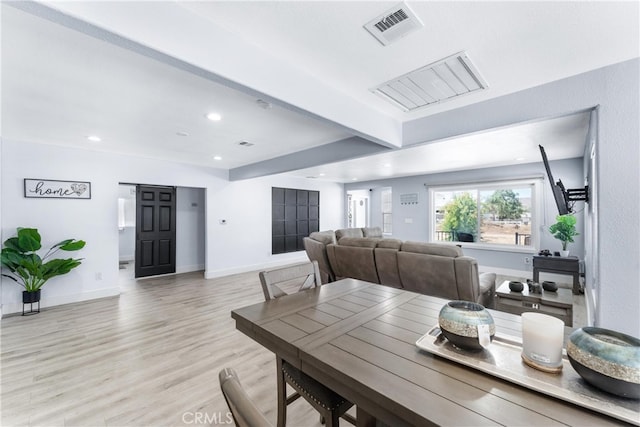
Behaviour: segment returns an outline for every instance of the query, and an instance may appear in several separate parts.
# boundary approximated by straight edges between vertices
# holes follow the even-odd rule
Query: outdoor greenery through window
[[[430,190],[435,219],[432,230],[433,241],[447,241],[470,242],[498,245],[534,246],[534,206],[536,183],[532,181],[525,182],[493,183],[475,186],[453,187],[438,187]]]
[[[386,188],[381,191],[381,199],[382,215],[383,233],[392,234],[392,192],[391,188]]]

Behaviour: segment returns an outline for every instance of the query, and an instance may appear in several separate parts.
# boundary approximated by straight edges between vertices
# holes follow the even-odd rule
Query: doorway
[[[176,234],[175,273],[201,272],[205,270],[206,222],[205,214],[206,202],[206,189],[194,187],[176,187],[175,199],[176,203],[175,217],[176,221]],[[118,219],[120,286],[126,286],[135,282],[136,242],[136,191],[137,183],[120,183],[118,194]]]
[[[354,190],[347,192],[347,223],[349,228],[360,228],[369,226],[369,190]]]
[[[135,232],[136,220],[135,216],[136,208],[136,185],[132,184],[120,184],[118,191],[118,229],[119,251],[119,267],[121,279],[125,279],[129,280],[134,278],[135,246]]]

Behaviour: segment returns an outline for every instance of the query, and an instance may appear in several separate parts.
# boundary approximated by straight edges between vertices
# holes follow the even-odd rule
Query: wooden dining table
[[[374,426],[378,420],[391,426],[465,425],[580,425],[620,425],[621,421],[442,358],[418,348],[415,342],[437,323],[439,311],[447,300],[353,279],[344,279],[320,287],[234,310],[231,314],[236,323],[236,328],[265,347],[355,404],[358,426]],[[521,336],[520,316],[491,310],[497,329],[513,336]]]

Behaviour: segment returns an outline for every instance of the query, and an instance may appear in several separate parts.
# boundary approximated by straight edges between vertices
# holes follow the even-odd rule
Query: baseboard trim
[[[532,278],[532,271],[528,270],[523,270],[509,269],[496,267],[479,265],[478,268],[481,273],[486,272],[492,272],[501,275],[507,276],[511,276],[525,278]]]
[[[269,262],[250,265],[221,270],[205,271],[205,279],[211,279],[249,272],[253,271],[270,269],[296,263],[304,262],[309,260],[305,253],[300,254],[302,255]]]
[[[518,278],[533,279],[533,270],[520,270],[500,268],[488,266],[479,266],[479,272],[493,272],[500,275],[516,277]],[[554,281],[554,282],[572,285],[573,279],[568,275],[548,273],[546,272],[539,272],[539,281]]]
[[[196,264],[198,265],[194,265],[182,266],[176,267],[176,274],[186,273],[198,271],[202,271],[206,268],[204,264]]]
[[[118,296],[120,295],[120,290],[118,286],[114,288],[106,288],[88,292],[84,292],[80,294],[53,296],[44,296],[40,303],[41,309],[51,307],[67,304],[80,302],[97,299]],[[22,313],[23,306],[21,302],[19,303],[3,304],[1,309],[2,317],[17,313]]]

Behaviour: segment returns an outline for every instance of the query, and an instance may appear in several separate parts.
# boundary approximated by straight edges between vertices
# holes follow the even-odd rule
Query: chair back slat
[[[317,261],[313,261],[305,263],[261,272],[259,274],[265,300],[278,298],[287,294],[279,285],[287,284],[291,285],[296,284],[300,284],[298,291],[309,289],[321,285],[319,269]]]

